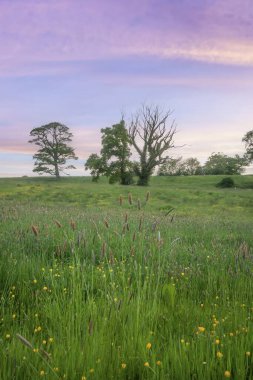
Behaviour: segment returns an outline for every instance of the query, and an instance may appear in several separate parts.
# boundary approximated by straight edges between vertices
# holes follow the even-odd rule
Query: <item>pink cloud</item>
[[[96,0],[91,2],[78,0],[74,1],[67,0],[57,1],[17,1],[0,2],[0,25],[1,35],[0,40],[1,68],[8,71],[13,65],[17,71],[28,63],[48,61],[85,60],[102,58],[123,57],[131,55],[149,55],[170,58],[182,58],[218,63],[253,65],[253,30],[252,25],[253,9],[251,0],[227,0],[197,1],[168,1],[160,0],[155,1],[133,0],[122,2],[114,0]]]

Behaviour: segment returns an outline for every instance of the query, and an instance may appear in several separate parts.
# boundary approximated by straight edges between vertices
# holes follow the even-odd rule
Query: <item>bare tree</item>
[[[139,177],[138,184],[143,186],[148,185],[150,177],[156,167],[167,162],[170,158],[167,154],[168,150],[175,147],[173,139],[176,132],[175,120],[174,119],[167,130],[166,124],[172,112],[168,111],[164,113],[160,110],[158,106],[146,106],[144,105],[133,118],[130,125],[129,130],[130,141],[137,152],[139,156],[139,161],[135,166],[135,171],[138,177]]]

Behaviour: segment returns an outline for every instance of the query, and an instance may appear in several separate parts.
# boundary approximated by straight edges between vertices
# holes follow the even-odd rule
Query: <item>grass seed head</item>
[[[38,236],[39,234],[39,230],[37,226],[33,225],[32,224],[32,228],[31,226],[33,232],[35,236]]]

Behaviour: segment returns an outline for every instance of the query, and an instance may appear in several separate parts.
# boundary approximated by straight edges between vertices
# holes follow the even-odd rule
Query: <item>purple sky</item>
[[[100,129],[118,122],[123,111],[127,121],[143,102],[157,104],[166,110],[171,108],[177,123],[176,144],[186,146],[175,151],[175,155],[197,157],[203,163],[212,152],[222,152],[227,154],[244,153],[244,146],[241,141],[243,135],[253,127],[253,0],[59,0],[0,0],[0,176],[32,175],[33,165],[32,155],[37,148],[27,143],[32,128],[57,120],[69,126],[74,135],[73,145],[80,159],[77,163],[78,170],[70,174],[84,175],[83,163],[90,153],[100,151]]]

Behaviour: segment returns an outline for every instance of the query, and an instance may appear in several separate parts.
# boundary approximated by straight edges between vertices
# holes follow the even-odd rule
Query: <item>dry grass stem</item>
[[[16,336],[24,345],[31,349],[33,349],[33,347],[31,343],[25,338],[21,335],[17,333]]]

